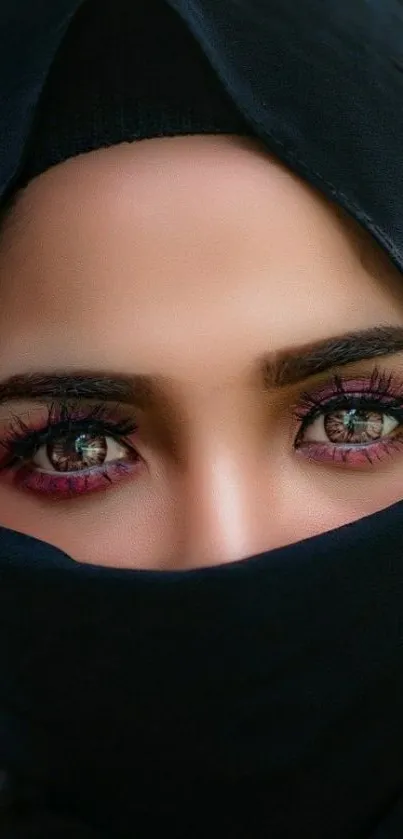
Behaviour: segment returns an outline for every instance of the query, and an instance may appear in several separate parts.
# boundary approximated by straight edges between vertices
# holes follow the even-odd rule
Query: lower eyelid
[[[34,495],[43,496],[50,499],[70,499],[77,497],[89,495],[103,491],[107,491],[140,473],[143,466],[143,461],[139,458],[131,461],[125,461],[121,460],[109,463],[105,468],[99,467],[86,471],[66,473],[51,473],[32,469],[26,466],[21,467],[10,475],[10,480],[13,486]]]
[[[401,433],[393,437],[386,437],[373,444],[360,446],[337,445],[330,443],[326,444],[314,442],[301,443],[295,450],[296,456],[312,461],[320,465],[332,464],[344,468],[369,470],[384,462],[389,458],[403,454],[403,428]]]

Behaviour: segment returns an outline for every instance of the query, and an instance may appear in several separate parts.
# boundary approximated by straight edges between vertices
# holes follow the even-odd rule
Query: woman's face
[[[68,160],[31,181],[3,230],[0,263],[0,524],[54,544],[78,561],[101,565],[161,569],[178,569],[229,562],[304,539],[373,513],[403,498],[403,287],[399,273],[359,227],[268,154],[257,140],[226,135],[161,138],[107,148]],[[365,333],[381,325],[385,330],[372,336]]]

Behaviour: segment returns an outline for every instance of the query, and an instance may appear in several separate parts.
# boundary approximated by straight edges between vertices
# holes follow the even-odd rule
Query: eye
[[[324,443],[328,442],[337,445],[363,445],[375,442],[393,433],[400,425],[399,420],[385,412],[352,407],[353,408],[342,409],[325,412],[315,418],[304,430],[301,437],[301,441],[308,442]]]
[[[102,404],[85,406],[80,403],[55,402],[45,407],[46,415],[38,426],[36,416],[28,415],[27,419],[13,415],[9,428],[5,432],[0,444],[6,455],[0,467],[0,476],[11,483],[15,488],[54,500],[68,499],[113,488],[125,480],[138,478],[144,467],[144,461],[138,451],[136,442],[139,429],[136,417],[122,415],[119,405]]]
[[[32,458],[32,465],[38,467],[41,471],[65,473],[78,471],[103,466],[108,463],[123,459],[128,456],[128,447],[116,441],[113,437],[99,433],[79,433],[75,431],[61,435],[41,446]]]

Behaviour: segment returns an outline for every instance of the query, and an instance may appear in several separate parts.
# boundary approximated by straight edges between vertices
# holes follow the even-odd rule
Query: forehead
[[[397,274],[387,255],[369,234],[336,203],[332,203],[272,155],[257,138],[228,135],[196,135],[159,138],[133,143],[125,143],[73,158],[47,171],[29,183],[27,187],[11,195],[0,207],[1,256],[15,243],[20,245],[41,231],[50,235],[57,233],[51,222],[61,223],[64,216],[73,214],[78,225],[85,223],[85,216],[75,211],[100,199],[107,211],[109,199],[112,212],[115,208],[114,194],[123,199],[129,190],[133,200],[129,208],[135,219],[136,211],[150,207],[155,211],[168,195],[177,198],[178,187],[182,189],[182,201],[188,213],[193,200],[202,218],[214,213],[214,206],[220,207],[227,218],[232,218],[231,211],[249,199],[256,205],[257,196],[265,194],[277,211],[293,209],[308,211],[317,225],[319,236],[321,223],[355,252],[377,276],[385,272]],[[267,212],[266,203],[267,231],[269,236],[271,214]],[[177,217],[178,227],[183,219]],[[178,211],[177,203],[172,209]]]
[[[215,364],[218,356],[235,362],[290,343],[325,338],[345,328],[360,329],[377,322],[383,306],[384,319],[395,320],[397,307],[402,305],[401,277],[370,237],[342,212],[272,157],[257,143],[247,138],[215,136],[162,138],[103,149],[55,166],[29,184],[6,223],[0,255],[0,287],[3,339],[8,348],[26,343],[39,356],[52,352],[63,327],[63,353],[96,356],[97,365],[108,359],[112,345],[130,365],[134,354],[144,367],[161,363],[183,365],[185,352],[190,359],[189,335],[196,363]]]
[[[313,222],[316,226],[318,244],[326,231],[328,235],[326,243],[362,251],[362,237],[370,248],[371,238],[336,205],[331,203],[267,151],[261,142],[253,138],[228,135],[198,135],[187,137],[169,137],[122,144],[75,157],[49,169],[10,199],[0,210],[2,229],[1,257],[13,242],[31,247],[39,235],[43,238],[42,245],[64,241],[63,223],[68,221],[69,228],[87,229],[88,234],[107,223],[109,227],[109,241],[116,236],[114,217],[139,238],[146,233],[146,221],[153,225],[175,223],[176,229],[186,231],[186,224],[211,222],[218,234],[225,232],[224,225],[242,224],[245,236],[259,222],[268,239],[276,228],[296,233],[289,212],[300,213],[310,218],[303,232],[308,233]]]

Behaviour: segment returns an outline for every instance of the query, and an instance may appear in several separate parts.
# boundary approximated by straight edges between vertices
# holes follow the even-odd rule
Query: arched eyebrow
[[[322,372],[368,359],[397,354],[403,350],[403,326],[391,325],[375,325],[375,326],[357,331],[343,333],[324,340],[320,340],[299,346],[294,346],[263,357],[262,362],[266,387],[272,389],[295,384]]]
[[[258,362],[263,375],[264,384],[267,390],[275,390],[304,381],[315,374],[375,357],[395,355],[403,350],[403,326],[387,325],[378,325],[367,329],[345,333],[326,339],[265,354]],[[92,399],[136,405],[144,409],[154,406],[162,399],[166,398],[166,376],[134,374],[129,376],[98,371],[50,371],[15,375],[0,383],[0,404],[14,400],[63,399]]]

